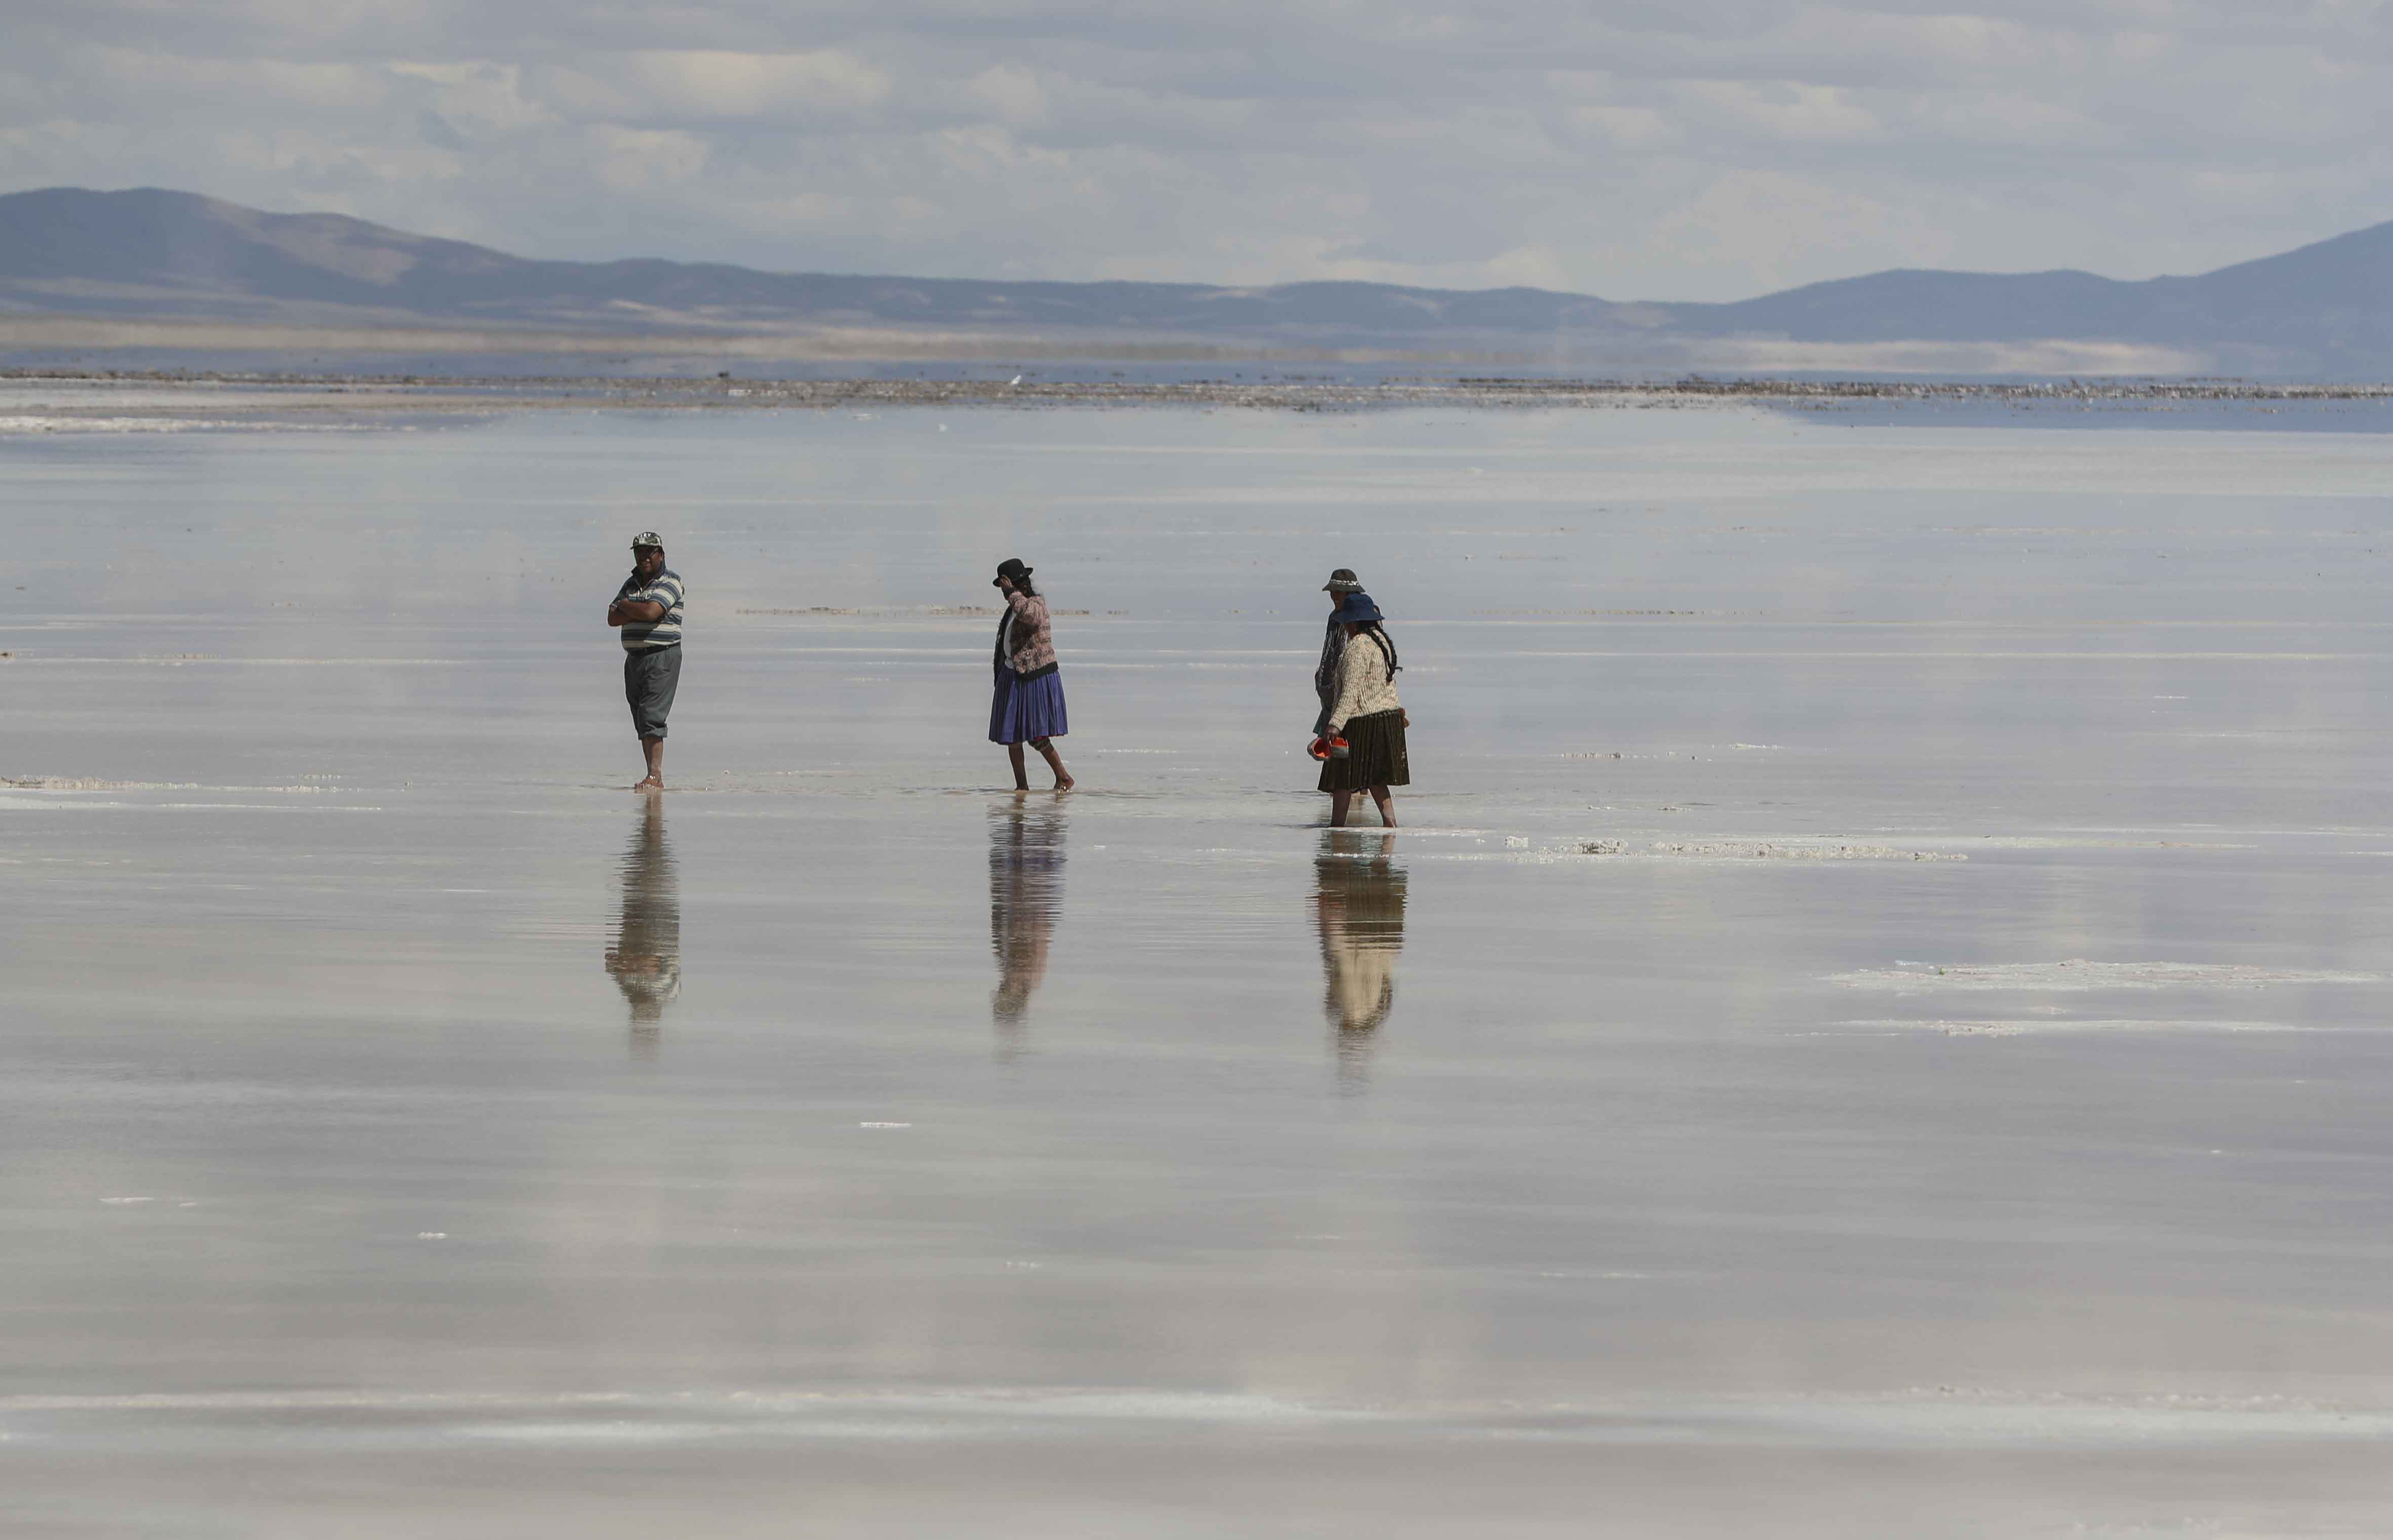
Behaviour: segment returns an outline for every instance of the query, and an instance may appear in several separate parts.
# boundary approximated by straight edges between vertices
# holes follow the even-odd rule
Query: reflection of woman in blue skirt
[[[1008,610],[999,629],[994,659],[995,685],[989,732],[990,741],[1007,745],[1017,790],[1028,790],[1023,744],[1039,750],[1055,776],[1055,790],[1067,791],[1076,784],[1050,739],[1066,735],[1068,726],[1048,607],[1031,582],[1031,569],[1015,557],[1000,563],[994,584],[1004,593]]]

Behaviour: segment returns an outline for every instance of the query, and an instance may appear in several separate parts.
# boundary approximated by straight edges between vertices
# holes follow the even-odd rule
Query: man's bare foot
[[[1059,792],[1071,790],[1078,784],[1074,778],[1065,776],[1057,780],[1053,789]]]
[[[639,791],[661,791],[665,787],[660,777],[651,776],[634,785],[631,789]]]

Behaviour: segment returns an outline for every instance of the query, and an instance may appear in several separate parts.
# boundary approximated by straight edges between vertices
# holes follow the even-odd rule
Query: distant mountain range
[[[783,273],[652,259],[590,263],[532,260],[329,214],[277,215],[176,190],[52,189],[0,196],[0,333],[32,317],[175,318],[293,326],[492,328],[618,336],[891,336],[919,354],[948,339],[985,345],[1032,339],[1097,351],[1135,346],[1497,356],[1594,364],[1621,359],[1768,368],[1852,367],[1943,352],[2034,370],[2086,359],[2086,372],[2201,372],[2393,379],[2393,222],[2199,276],[2118,281],[2071,269],[2022,275],[1896,269],[1723,304],[1621,302],[1528,288],[1455,292],[1360,282],[1308,282],[1259,287],[1123,282],[1028,282]]]

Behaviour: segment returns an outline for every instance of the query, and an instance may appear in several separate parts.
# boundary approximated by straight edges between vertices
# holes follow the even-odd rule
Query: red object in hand
[[[1326,760],[1329,753],[1329,743],[1326,737],[1317,737],[1309,743],[1308,752],[1311,757],[1318,761]]]

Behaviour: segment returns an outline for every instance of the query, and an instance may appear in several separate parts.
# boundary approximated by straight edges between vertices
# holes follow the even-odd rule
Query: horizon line
[[[1370,279],[1295,279],[1256,283],[1177,280],[945,277],[920,273],[769,268],[741,262],[653,255],[598,257],[527,256],[511,249],[452,236],[435,235],[333,209],[276,210],[191,189],[147,184],[119,188],[96,188],[73,183],[0,190],[0,199],[51,193],[81,193],[106,198],[148,192],[196,199],[276,218],[341,218],[416,240],[448,241],[525,262],[556,263],[585,268],[649,263],[686,268],[722,268],[776,278],[817,278],[991,285],[1040,285],[1085,289],[1111,285],[1250,294],[1307,287],[1351,286],[1440,294],[1531,294],[1622,307],[1658,306],[1725,308],[1826,286],[1906,274],[1970,278],[2084,277],[2123,286],[2199,279],[2254,263],[2292,254],[2393,224],[2393,218],[2375,221],[2193,273],[2163,273],[2141,279],[2120,279],[2082,268],[2060,267],[2006,270],[1908,266],[1882,268],[1839,277],[1811,281],[1732,300],[1612,299],[1586,291],[1516,284],[1461,289]]]

